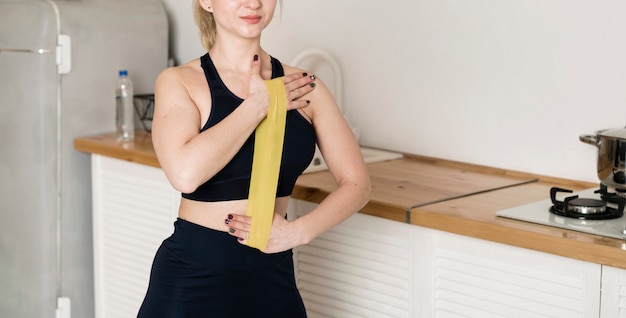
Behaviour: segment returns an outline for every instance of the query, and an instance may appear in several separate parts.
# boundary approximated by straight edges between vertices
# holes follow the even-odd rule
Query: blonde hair
[[[204,49],[208,51],[214,46],[216,39],[216,35],[217,31],[215,21],[212,13],[205,10],[203,8],[199,2],[199,0],[193,0],[192,6],[194,19],[199,29],[200,33],[201,42]],[[283,3],[282,0],[279,0],[280,7],[282,12]]]
[[[215,43],[216,37],[216,32],[217,32],[214,18],[212,13],[204,10],[198,0],[193,0],[193,13],[194,19],[199,28],[201,40],[203,46],[207,51],[211,49]]]

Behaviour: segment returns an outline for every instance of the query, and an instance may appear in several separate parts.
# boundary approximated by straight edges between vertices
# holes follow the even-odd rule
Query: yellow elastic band
[[[286,106],[287,100],[283,79],[265,80],[265,82],[269,95],[269,108],[267,117],[256,127],[253,162],[247,209],[247,216],[252,217],[252,223],[246,244],[263,251],[266,247],[269,239],[274,213],[277,186],[282,154],[286,120]]]

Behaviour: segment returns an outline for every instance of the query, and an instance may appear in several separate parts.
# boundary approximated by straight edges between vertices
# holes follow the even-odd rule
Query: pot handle
[[[599,141],[596,135],[591,135],[587,134],[589,135],[580,135],[579,140],[582,142],[596,146],[598,146],[599,142]]]

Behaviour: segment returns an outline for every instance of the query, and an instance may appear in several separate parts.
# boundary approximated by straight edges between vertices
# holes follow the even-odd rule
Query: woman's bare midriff
[[[181,198],[179,209],[179,217],[187,221],[212,229],[225,232],[229,230],[224,221],[228,218],[228,214],[235,214],[246,215],[248,200],[238,200],[211,202],[195,201],[183,198]],[[276,199],[275,212],[281,215],[286,215],[289,197],[281,197]]]

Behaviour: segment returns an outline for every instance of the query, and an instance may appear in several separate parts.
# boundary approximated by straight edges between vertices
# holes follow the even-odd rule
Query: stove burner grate
[[[582,198],[575,196],[566,197],[563,202],[556,199],[557,193],[561,192],[568,193],[572,193],[572,190],[553,187],[550,191],[551,200],[553,204],[550,208],[550,212],[561,216],[586,220],[602,220],[620,218],[623,214],[624,208],[626,201],[622,197],[608,195],[605,190],[602,194],[602,199]],[[617,208],[609,207],[607,202],[618,204]],[[597,192],[602,192],[602,188],[601,190]]]

